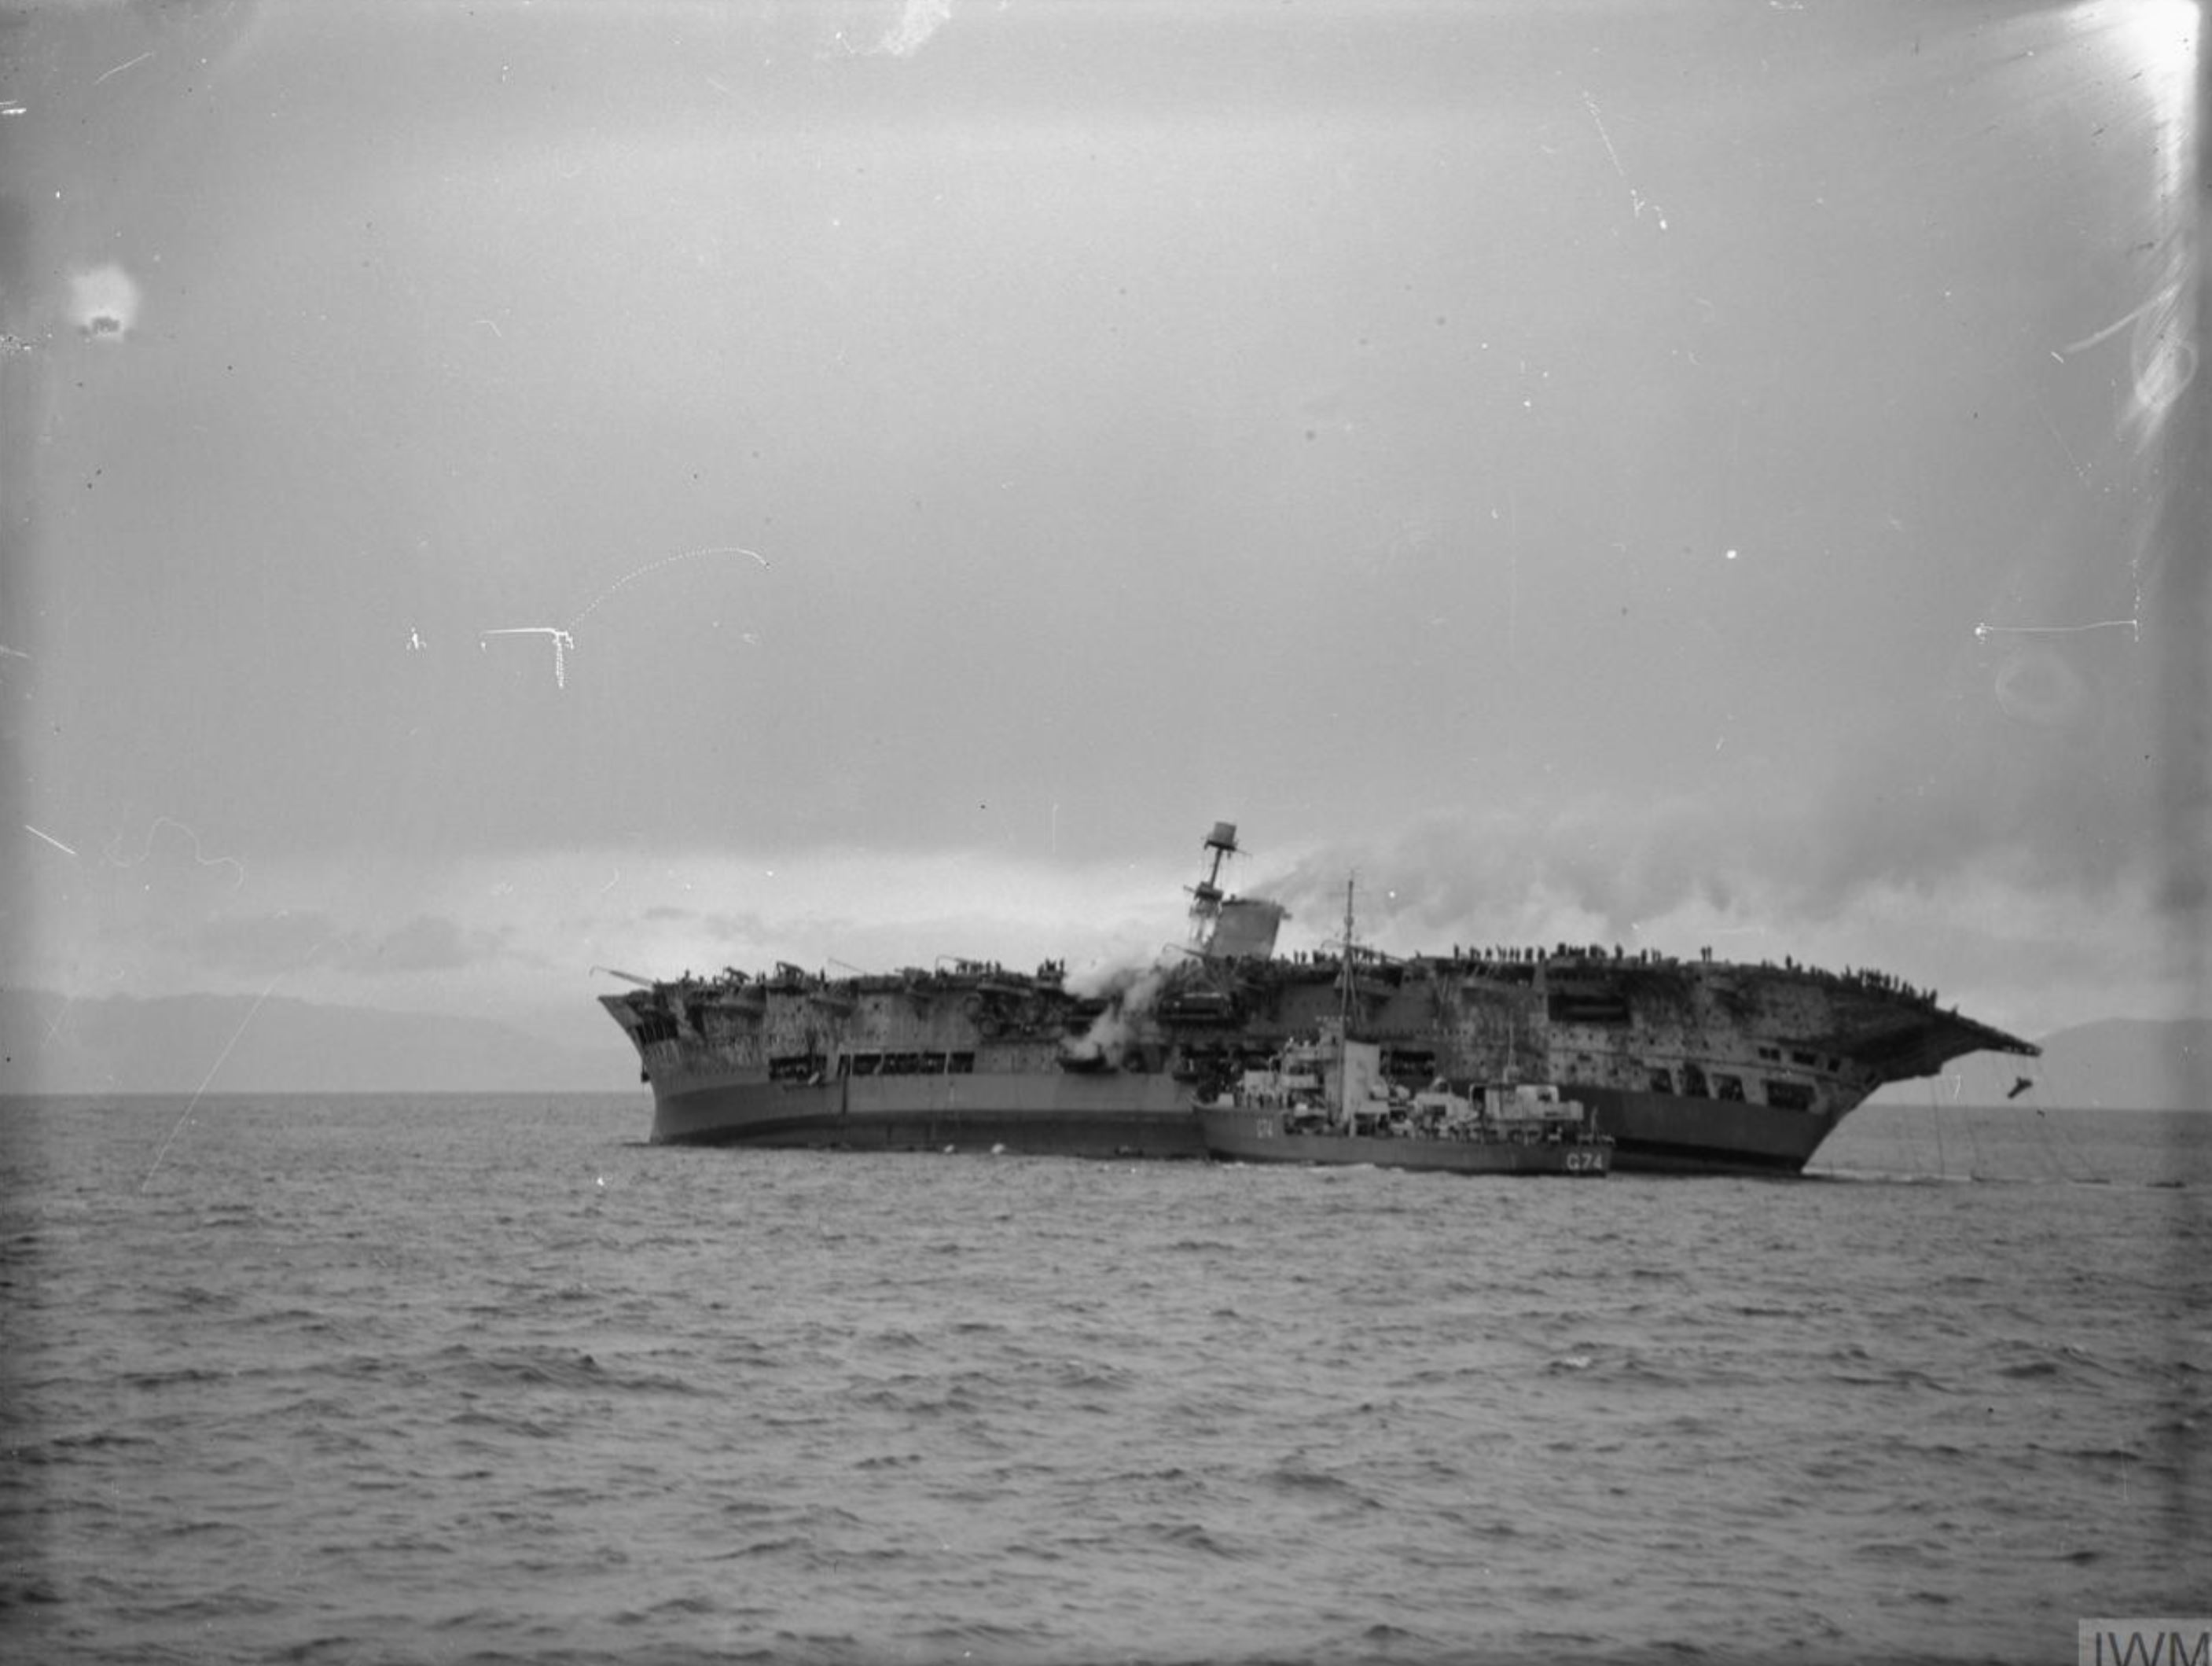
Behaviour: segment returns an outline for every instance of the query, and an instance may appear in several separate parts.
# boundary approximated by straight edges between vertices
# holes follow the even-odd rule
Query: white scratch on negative
[[[546,626],[504,628],[479,631],[479,648],[488,646],[483,639],[495,635],[541,635],[553,638],[556,687],[565,690],[565,656],[576,648],[574,632],[605,602],[629,585],[653,572],[673,564],[710,556],[743,555],[750,557],[764,569],[771,566],[768,557],[745,546],[710,546],[664,556],[635,569],[604,588],[565,627]],[[751,633],[744,633],[744,640],[754,643],[757,640]]]
[[[1633,217],[1640,219],[1646,206],[1652,208],[1658,228],[1664,233],[1668,228],[1663,210],[1657,204],[1647,202],[1630,180],[1607,130],[1593,96],[1585,89],[1581,95],[1602,143],[1631,198]]]
[[[2054,356],[2062,357],[2084,352],[2101,344],[2128,327],[2151,309],[2170,300],[2173,292],[2172,285],[2156,293],[2127,313],[2104,328],[2078,341],[2067,344],[2061,349],[2054,350]]]
[[[274,976],[260,993],[210,1067],[160,1148],[139,1189],[142,1195],[150,1183],[170,1148],[209,1085],[259,1009],[276,986],[292,968]],[[310,958],[323,946],[319,943],[306,958]]]
[[[574,645],[573,635],[566,629],[547,626],[493,629],[480,632],[480,648],[486,646],[481,638],[513,635],[544,635],[553,638],[555,672],[557,688],[565,690],[565,655]]]
[[[112,865],[127,868],[141,866],[150,857],[155,835],[163,824],[177,829],[191,840],[195,860],[201,866],[227,866],[235,870],[233,890],[242,887],[246,873],[244,865],[235,859],[225,856],[209,858],[202,854],[199,837],[195,830],[165,815],[156,818],[149,826],[144,849],[139,857],[129,861],[123,860],[115,852],[123,842],[120,833],[102,852]]]
[[[61,841],[28,824],[23,824],[24,830],[49,845],[73,857],[77,857],[78,852]]]
[[[2085,486],[2090,483],[2087,471],[2051,417],[2032,383],[2026,383],[2029,397],[2045,426],[2068,459],[2077,477]]]
[[[711,546],[671,555],[638,567],[605,587],[570,622],[570,630],[581,624],[595,610],[615,593],[637,580],[667,566],[709,556],[739,555],[749,556],[764,569],[769,567],[769,560],[757,551],[745,546]]]
[[[1978,622],[1972,630],[1977,638],[1984,640],[1992,635],[2052,635],[2072,634],[2105,629],[2129,629],[2140,640],[2141,622],[2139,618],[2110,619],[2067,625],[2003,626]]]
[[[134,67],[155,55],[150,48],[132,59],[112,67],[95,78],[91,84],[96,86],[111,77]]]

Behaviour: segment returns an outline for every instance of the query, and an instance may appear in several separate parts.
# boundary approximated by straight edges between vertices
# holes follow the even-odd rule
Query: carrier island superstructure
[[[1877,972],[1695,959],[1595,945],[1473,949],[1394,958],[1350,944],[1289,956],[1273,949],[1285,910],[1269,899],[1227,896],[1219,886],[1222,860],[1237,851],[1235,826],[1218,823],[1206,839],[1188,945],[1158,964],[1097,985],[1074,987],[1059,962],[1026,972],[949,956],[931,967],[835,976],[796,967],[653,982],[599,998],[635,1047],[653,1097],[653,1140],[884,1149],[994,1151],[1097,1157],[1204,1157],[1193,1104],[1340,1013],[1348,988],[1359,1033],[1380,1044],[1384,1073],[1409,1088],[1516,1080],[1552,1084],[1590,1106],[1622,1171],[1795,1173],[1844,1116],[1884,1084],[1935,1074],[1951,1059],[1978,1049],[2034,1055],[2033,1045],[1938,1006],[1933,994]]]

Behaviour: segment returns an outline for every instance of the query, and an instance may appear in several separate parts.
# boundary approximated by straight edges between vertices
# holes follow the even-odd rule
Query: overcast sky
[[[2160,687],[2173,655],[2159,522],[2173,467],[2160,428],[2194,366],[2172,327],[2188,248],[2171,215],[2195,12],[2172,2],[2070,7],[1774,0],[1718,3],[567,4],[99,6],[12,15],[0,88],[5,780],[3,976],[78,995],[231,989],[590,1025],[592,970],[925,964],[939,953],[1103,964],[1176,939],[1206,830],[1234,820],[1250,850],[1231,879],[1290,902],[1291,948],[1331,935],[1346,873],[1359,874],[1364,934],[1395,951],[1559,939],[1885,967],[2017,1032],[2202,1008],[2171,951],[2193,928],[2161,878]]]

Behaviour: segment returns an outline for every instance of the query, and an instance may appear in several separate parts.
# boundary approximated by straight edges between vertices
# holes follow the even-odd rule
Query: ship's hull
[[[656,1091],[651,1139],[658,1144],[740,1144],[864,1150],[973,1150],[1090,1157],[1203,1158],[1208,1152],[1186,1084],[1166,1073],[1036,1072],[842,1080],[811,1084],[729,1080]],[[1614,1140],[1612,1166],[1623,1172],[1796,1174],[1841,1117],[1771,1107],[1578,1086],[1572,1091],[1591,1108],[1599,1130]]]
[[[1612,1150],[1603,1144],[1573,1140],[1462,1140],[1285,1132],[1278,1112],[1210,1107],[1195,1111],[1207,1152],[1219,1161],[1334,1166],[1358,1165],[1472,1175],[1553,1175],[1582,1178],[1601,1178],[1611,1165]]]
[[[652,1138],[655,1143],[756,1145],[859,1150],[1003,1151],[1014,1153],[1100,1158],[1205,1158],[1206,1150],[1189,1107],[1188,1086],[1166,1075],[1136,1076],[1117,1073],[1023,1073],[845,1079],[810,1084],[732,1080],[656,1093]]]
[[[1624,1172],[1695,1174],[1791,1175],[1798,1174],[1848,1110],[1795,1111],[1766,1105],[1626,1091],[1576,1084],[1567,1091],[1590,1108],[1598,1128],[1614,1140],[1614,1167]]]

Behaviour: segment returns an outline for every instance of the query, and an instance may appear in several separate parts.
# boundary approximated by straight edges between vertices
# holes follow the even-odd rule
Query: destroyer
[[[1379,1046],[1346,1039],[1333,1024],[1311,1043],[1295,1045],[1264,1070],[1248,1071],[1236,1087],[1195,1105],[1203,1140],[1213,1158],[1240,1162],[1371,1166],[1474,1174],[1558,1174],[1600,1177],[1609,1169],[1613,1141],[1598,1134],[1588,1110],[1549,1085],[1490,1085],[1462,1094],[1441,1079],[1426,1091],[1414,1091],[1381,1078]]]
[[[1933,995],[1880,974],[1674,958],[1598,946],[1470,949],[1400,958],[1351,945],[1290,957],[1273,952],[1284,909],[1271,901],[1224,894],[1221,863],[1237,851],[1235,827],[1219,823],[1204,842],[1208,859],[1193,893],[1190,941],[1169,964],[1093,992],[1072,988],[1059,962],[1026,974],[965,958],[892,973],[834,977],[782,964],[772,973],[650,982],[599,999],[636,1047],[654,1098],[654,1141],[1199,1158],[1206,1152],[1193,1098],[1214,1097],[1350,1004],[1356,1032],[1376,1046],[1381,1079],[1413,1091],[1435,1081],[1553,1083],[1587,1107],[1623,1170],[1796,1173],[1848,1111],[1885,1083],[1923,1076],[1976,1049],[2034,1055],[2034,1046],[1937,1006]]]
[[[1419,1092],[1385,1078],[1379,1044],[1354,1038],[1351,1029],[1356,950],[1352,885],[1348,882],[1339,977],[1340,1012],[1311,1042],[1293,1044],[1262,1069],[1245,1071],[1235,1087],[1195,1104],[1204,1142],[1213,1158],[1246,1162],[1374,1166],[1466,1173],[1541,1173],[1601,1177],[1609,1169],[1612,1141],[1598,1134],[1588,1110],[1548,1085],[1491,1084],[1461,1092],[1442,1077]]]

